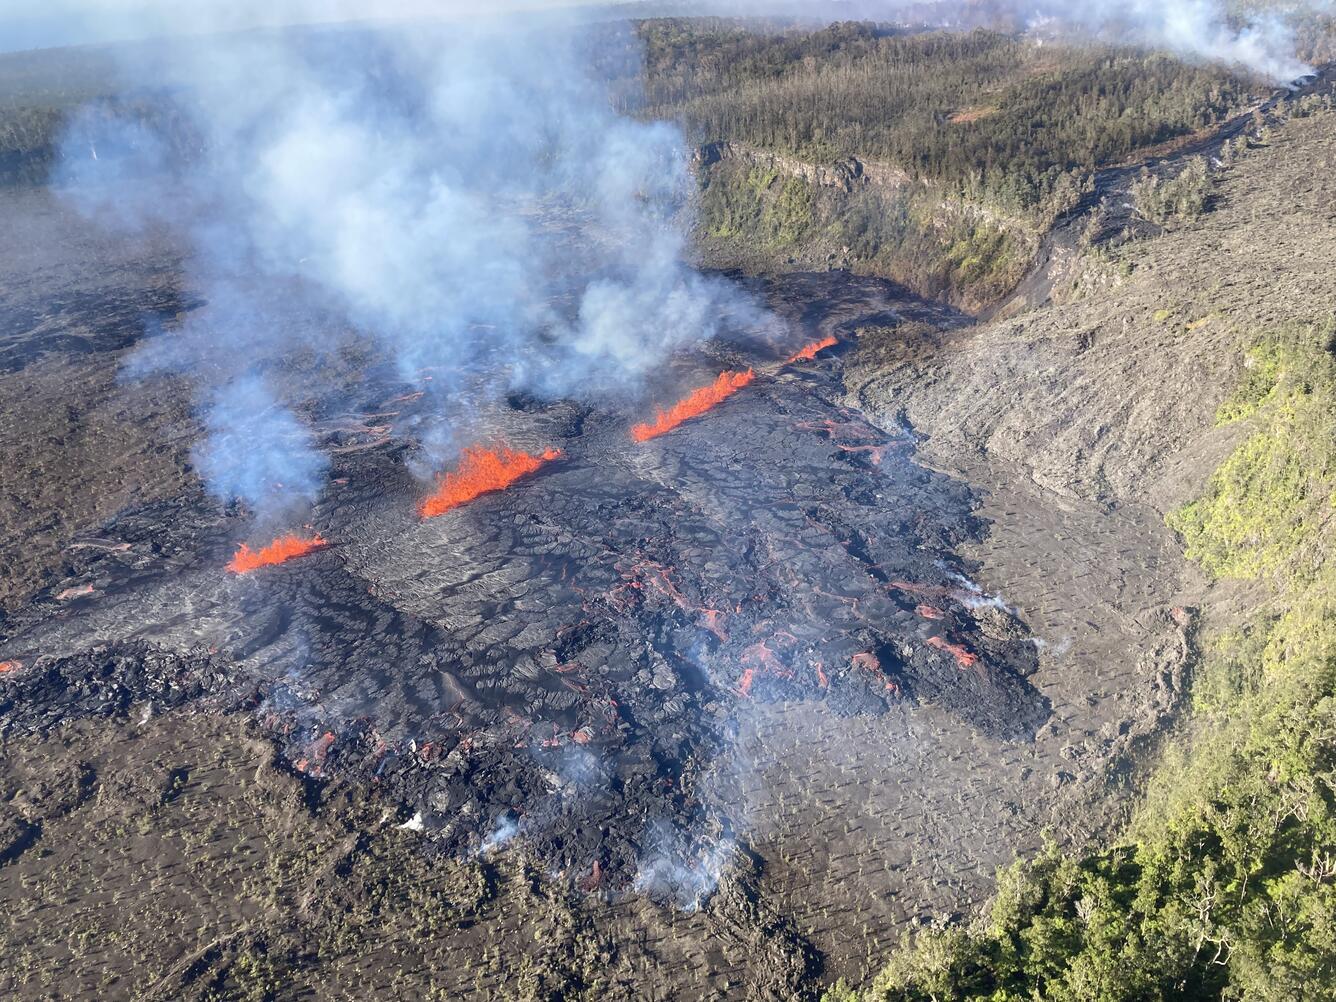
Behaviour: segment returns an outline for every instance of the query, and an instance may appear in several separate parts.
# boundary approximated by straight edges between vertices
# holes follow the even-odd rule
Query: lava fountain
[[[713,383],[695,390],[667,410],[659,410],[654,422],[636,424],[631,431],[631,437],[638,442],[644,442],[664,434],[690,419],[708,411],[751,382],[756,377],[751,369],[745,372],[723,372]]]
[[[463,451],[457,468],[441,477],[436,491],[421,504],[420,513],[424,518],[435,517],[471,501],[484,494],[505,489],[527,474],[533,473],[547,463],[562,456],[560,450],[548,449],[539,457],[502,446],[495,450],[479,447],[469,447]]]
[[[833,336],[826,336],[820,340],[810,343],[786,360],[785,364],[791,364],[801,361],[813,361],[819,352],[838,343],[837,339]]]
[[[291,533],[277,539],[257,551],[253,550],[246,544],[242,544],[227,566],[228,571],[238,574],[246,574],[262,567],[276,565],[303,556],[328,545],[325,539],[318,534],[310,538],[303,538]]]

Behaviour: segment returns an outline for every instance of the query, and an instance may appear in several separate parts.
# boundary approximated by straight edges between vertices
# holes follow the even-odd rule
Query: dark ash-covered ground
[[[758,289],[790,327],[783,344],[715,344],[666,371],[643,409],[512,397],[480,412],[459,438],[567,454],[513,489],[425,523],[414,512],[428,484],[413,462],[412,414],[430,412],[433,380],[397,385],[355,343],[319,362],[293,356],[280,369],[335,463],[321,504],[296,521],[266,526],[208,499],[190,464],[199,430],[184,377],[124,378],[123,365],[146,328],[163,338],[193,307],[171,235],[150,230],[112,241],[39,189],[5,191],[0,214],[50,255],[0,249],[6,357],[0,430],[0,662],[0,754],[6,756],[0,892],[12,903],[2,988],[24,998],[88,992],[198,998],[273,974],[365,998],[414,990],[501,997],[794,998],[840,975],[862,977],[911,921],[967,907],[991,887],[993,868],[1036,846],[1044,828],[1079,839],[1102,817],[1103,763],[1177,700],[1188,635],[1169,618],[1175,570],[1152,528],[977,489],[914,464],[915,439],[890,416],[877,429],[849,406],[848,390],[893,342],[897,359],[939,356],[963,318],[885,284],[839,274],[790,276]],[[628,424],[724,369],[753,365],[757,381],[706,416],[642,447],[628,440]],[[239,541],[261,542],[306,522],[333,545],[302,560],[237,579],[223,568]],[[1108,674],[1123,634],[1164,639],[1126,672]],[[781,364],[793,349],[830,334],[841,342],[810,363]],[[430,951],[403,960],[405,915]],[[982,658],[967,668],[934,638]],[[335,383],[346,392],[320,398],[303,387]],[[1135,564],[1138,594],[1120,591]]]
[[[412,443],[389,429],[413,426],[413,410],[434,406],[432,393],[365,377],[358,408],[316,410],[312,423],[334,458],[330,484],[307,521],[333,545],[303,559],[238,578],[223,569],[237,540],[253,532],[243,511],[221,508],[188,480],[175,494],[125,509],[66,545],[61,570],[5,623],[0,659],[22,666],[5,673],[1,725],[7,735],[44,732],[67,719],[129,712],[134,703],[256,714],[291,766],[314,782],[372,783],[388,803],[430,833],[433,849],[458,856],[493,849],[517,833],[552,870],[588,889],[637,887],[689,904],[711,889],[734,837],[747,834],[708,777],[710,764],[729,742],[740,704],[821,700],[836,716],[883,715],[889,705],[931,703],[997,739],[1027,740],[1047,718],[1047,703],[1025,680],[1037,658],[1022,624],[971,584],[953,549],[982,532],[968,487],[912,463],[912,437],[882,432],[842,405],[841,355],[860,321],[894,312],[906,319],[951,324],[954,318],[875,282],[799,276],[769,296],[794,322],[783,349],[717,344],[679,362],[658,389],[665,402],[725,369],[757,368],[757,381],[711,412],[645,445],[629,440],[630,416],[579,403],[515,397],[477,418],[478,439],[538,451],[560,447],[563,457],[515,486],[430,521],[415,512],[425,487],[403,461]],[[812,361],[783,365],[784,355],[832,328],[844,341]]]

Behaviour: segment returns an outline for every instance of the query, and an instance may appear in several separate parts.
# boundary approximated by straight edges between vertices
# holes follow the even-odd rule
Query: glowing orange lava
[[[743,672],[740,678],[737,691],[740,696],[744,697],[748,697],[755,680],[756,673],[756,669],[752,668],[747,668]]]
[[[664,434],[690,419],[708,411],[755,379],[753,370],[742,372],[724,371],[712,384],[696,389],[669,409],[659,411],[654,422],[637,424],[631,429],[631,437],[638,442],[644,442]]]
[[[335,742],[336,738],[332,732],[327,732],[318,739],[312,742],[308,756],[304,756],[293,763],[295,770],[317,778],[321,777],[323,773],[323,765],[330,749]]]
[[[800,361],[807,361],[814,360],[816,355],[821,351],[838,343],[837,339],[833,336],[828,336],[820,340],[807,345],[787,360],[785,364],[790,364]]]
[[[4,661],[0,663],[0,674],[4,674],[17,671],[23,667],[22,662],[16,661]]]
[[[469,447],[463,451],[457,469],[441,476],[436,492],[422,503],[419,513],[425,518],[438,516],[454,508],[469,502],[486,493],[505,489],[522,477],[539,469],[546,463],[562,456],[560,450],[548,449],[539,457],[502,446],[495,450],[479,447]]]
[[[261,567],[280,564],[292,559],[304,556],[329,544],[318,534],[310,538],[303,538],[291,533],[279,538],[257,551],[253,551],[246,543],[241,546],[227,566],[228,571],[238,574],[246,574]]]
[[[940,637],[928,637],[926,642],[929,646],[952,655],[962,669],[972,667],[980,661],[979,656],[961,645],[950,642]]]

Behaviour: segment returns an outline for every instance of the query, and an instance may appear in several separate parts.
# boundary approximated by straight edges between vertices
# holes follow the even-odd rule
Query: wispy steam
[[[722,876],[739,851],[737,843],[730,837],[723,835],[716,838],[699,837],[676,830],[666,822],[659,821],[650,825],[646,835],[647,849],[640,861],[634,884],[635,889],[657,901],[673,905],[685,911],[695,911],[714,893]]]
[[[200,448],[199,467],[218,494],[241,497],[261,511],[316,494],[325,462],[285,408],[280,373],[296,351],[327,356],[338,345],[333,331],[349,328],[378,345],[406,379],[431,368],[443,428],[450,424],[452,390],[522,386],[555,395],[629,390],[672,351],[716,333],[722,321],[753,318],[755,309],[733,286],[695,273],[683,263],[690,185],[684,140],[674,127],[615,115],[579,34],[550,24],[540,33],[515,25],[377,32],[346,28],[246,34],[188,43],[166,68],[166,83],[190,121],[187,163],[165,159],[168,140],[142,136],[143,124],[111,121],[90,139],[86,122],[68,152],[67,188],[189,228],[194,246],[189,282],[209,303],[181,328],[147,343],[135,366],[183,368],[200,384],[210,441]],[[440,427],[416,430],[428,443],[450,442]]]
[[[318,492],[328,461],[314,449],[309,432],[286,407],[277,402],[262,377],[249,374],[226,384],[205,412],[206,440],[195,449],[194,462],[205,481],[224,503],[238,497],[255,504],[270,503],[282,505],[312,497]]]
[[[1245,67],[1278,82],[1290,82],[1312,71],[1297,56],[1293,24],[1279,11],[1257,12],[1240,22],[1231,18],[1222,0],[1101,0],[1086,4],[1063,3],[1056,0],[1035,0],[1017,5],[1022,12],[1029,8],[1032,23],[1040,19],[1088,31],[1098,36],[1123,41],[1137,41],[1188,56]],[[1315,6],[1330,7],[1326,2]]]
[[[196,379],[209,438],[197,454],[199,468],[219,496],[240,497],[262,515],[315,497],[326,463],[294,414],[284,369],[299,352],[320,363],[349,331],[376,344],[406,380],[432,370],[437,423],[413,428],[434,466],[455,449],[451,427],[480,391],[522,387],[551,395],[624,392],[672,352],[731,323],[755,323],[754,306],[730,286],[685,267],[690,184],[682,136],[670,124],[638,122],[615,114],[581,33],[553,18],[530,27],[506,20],[393,29],[313,28],[212,36],[162,47],[164,64],[138,48],[123,70],[129,86],[171,92],[183,119],[165,135],[141,121],[99,113],[76,123],[66,153],[66,188],[125,223],[153,218],[190,231],[193,248],[188,283],[209,304],[178,329],[148,342],[133,366],[178,368]],[[1044,0],[929,4],[894,1],[814,2],[796,6],[811,17],[935,17],[942,23],[1006,15],[1032,26],[1162,46],[1189,56],[1229,61],[1282,80],[1304,74],[1288,23],[1279,12],[1233,22],[1221,0],[1100,0],[1086,5]],[[724,1],[711,7],[761,13],[779,5]],[[634,60],[638,47],[628,39],[610,49]]]
[[[1242,67],[1284,84],[1312,71],[1296,55],[1294,23],[1297,16],[1336,10],[1332,0],[1313,0],[1275,5],[1275,9],[1240,14],[1225,0],[1090,0],[1084,3],[1067,0],[808,0],[804,3],[781,0],[709,0],[693,7],[703,12],[757,15],[772,14],[797,15],[822,20],[871,19],[956,27],[1007,24],[1043,31],[1073,32],[1111,42],[1138,44],[1169,50],[1185,57],[1221,62]]]

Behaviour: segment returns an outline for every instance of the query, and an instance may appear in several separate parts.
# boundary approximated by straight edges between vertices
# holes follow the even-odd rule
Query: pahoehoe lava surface
[[[409,816],[417,812],[443,852],[473,852],[518,830],[559,871],[584,884],[627,885],[666,838],[690,869],[694,853],[731,828],[727,804],[715,802],[704,779],[742,701],[823,700],[834,714],[877,714],[897,700],[932,701],[995,736],[1025,740],[1046,719],[1047,703],[1024,679],[1036,667],[1035,648],[1009,611],[974,588],[952,550],[982,530],[966,486],[914,464],[912,433],[887,434],[842,404],[840,355],[872,308],[850,309],[829,280],[794,280],[770,296],[794,320],[795,339],[833,333],[842,341],[810,361],[784,366],[785,351],[719,343],[681,362],[671,385],[701,386],[723,369],[756,368],[757,380],[710,412],[645,445],[629,439],[630,417],[571,402],[514,398],[486,420],[497,441],[562,450],[562,457],[511,487],[430,520],[417,517],[423,487],[404,467],[405,442],[379,432],[350,440],[348,429],[377,429],[392,399],[398,420],[432,401],[403,386],[378,386],[361,414],[322,414],[315,427],[335,447],[330,486],[308,520],[332,545],[299,560],[239,577],[223,570],[245,518],[198,493],[121,514],[67,552],[66,576],[6,623],[0,658],[23,666],[0,675],[0,725],[7,733],[44,730],[64,717],[121,712],[137,701],[258,713],[293,766],[313,782],[376,782]],[[937,309],[900,297],[895,318]]]

